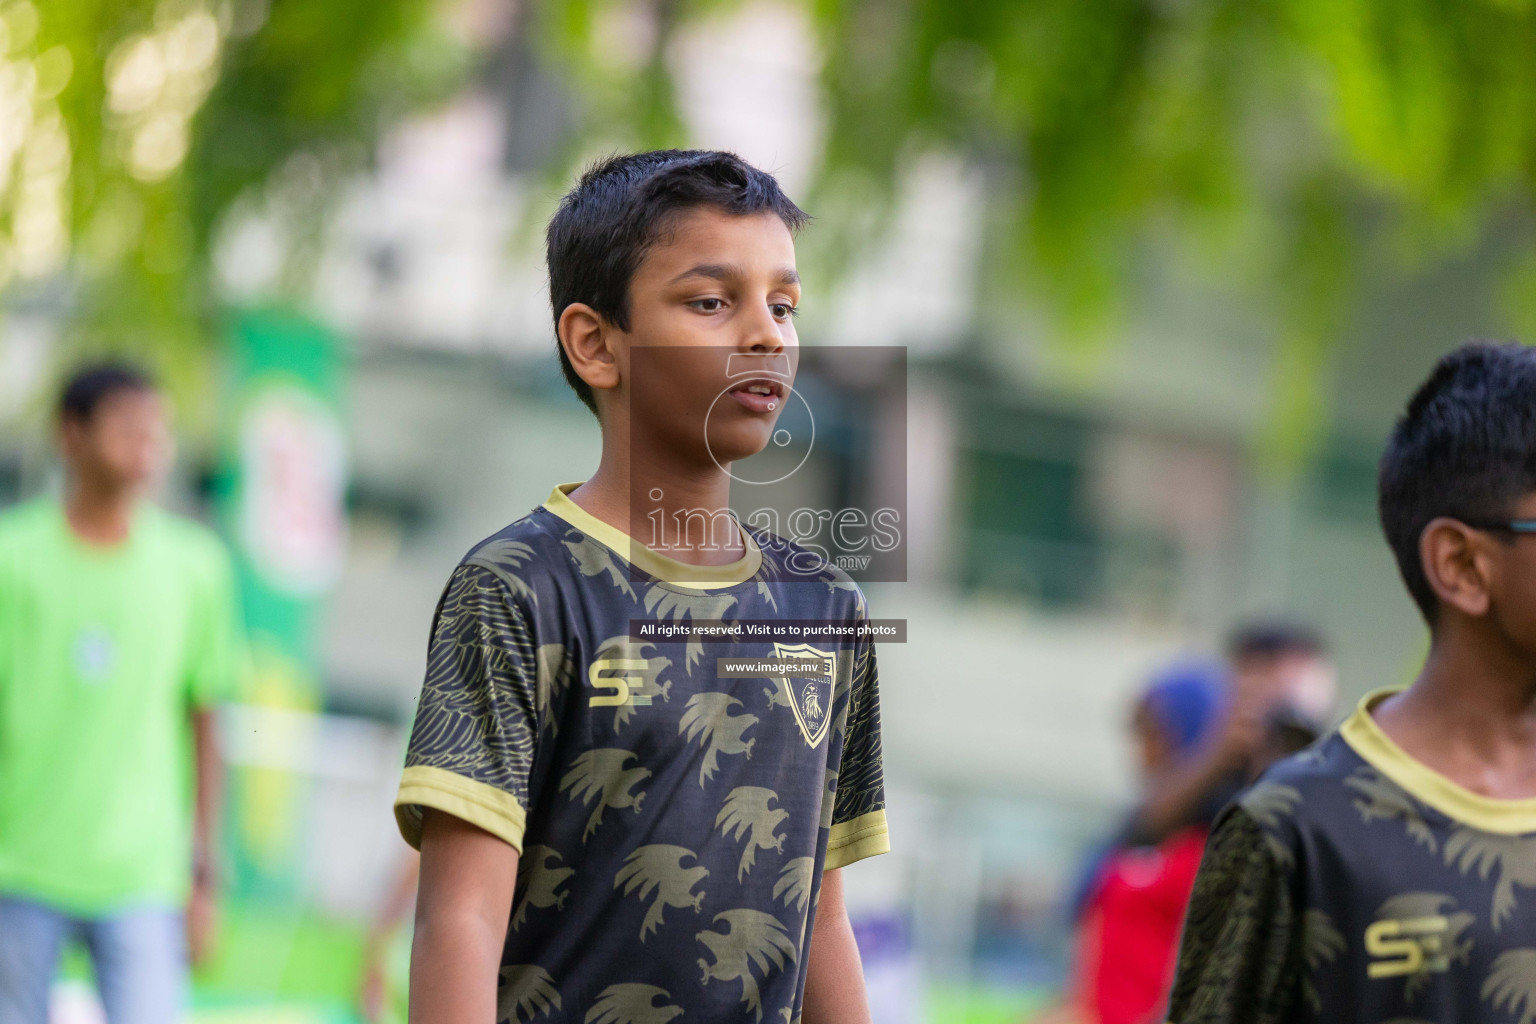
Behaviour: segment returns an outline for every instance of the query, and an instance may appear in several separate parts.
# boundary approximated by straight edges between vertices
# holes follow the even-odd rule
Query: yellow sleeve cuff
[[[831,826],[824,866],[824,871],[840,868],[866,858],[889,852],[890,846],[885,811],[881,809],[861,815],[847,822],[835,823]]]
[[[504,840],[521,854],[526,817],[524,809],[514,796],[487,784],[436,767],[414,766],[405,769],[394,805],[396,820],[402,837],[414,848],[420,849],[423,809],[430,808],[447,813],[476,826]]]

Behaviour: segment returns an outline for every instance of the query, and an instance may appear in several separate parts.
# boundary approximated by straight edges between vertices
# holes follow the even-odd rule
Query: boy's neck
[[[1417,679],[1407,691],[1377,706],[1375,722],[1410,756],[1469,790],[1490,797],[1508,799],[1536,797],[1536,661],[1518,649],[1488,620],[1455,619],[1444,620],[1436,631],[1427,660]]]
[[[126,542],[130,535],[137,495],[134,489],[113,486],[81,474],[72,477],[67,487],[64,505],[65,517],[70,530],[76,537],[92,546],[109,547]]]
[[[588,480],[569,494],[570,499],[590,514],[616,528],[635,541],[681,562],[700,565],[728,565],[742,558],[746,548],[739,529],[726,530],[720,544],[712,544],[707,532],[673,530],[660,539],[647,536],[648,517],[656,517],[663,522],[679,522],[687,512],[727,513],[730,499],[730,475],[711,462],[700,465],[664,458],[637,459],[632,451],[615,452],[606,433],[603,453],[598,468]],[[647,520],[637,524],[633,510],[644,509]]]

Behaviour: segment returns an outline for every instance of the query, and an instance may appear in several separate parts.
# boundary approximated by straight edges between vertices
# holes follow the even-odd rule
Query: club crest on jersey
[[[806,668],[797,674],[778,676],[780,685],[787,693],[789,706],[806,741],[812,747],[817,747],[827,733],[831,720],[831,707],[834,688],[834,654],[803,644],[790,645],[775,643],[773,653],[776,659],[804,659]]]

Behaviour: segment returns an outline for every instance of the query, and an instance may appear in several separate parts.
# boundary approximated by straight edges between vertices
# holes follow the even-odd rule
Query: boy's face
[[[638,267],[629,287],[629,331],[618,332],[614,355],[619,371],[619,399],[628,403],[632,442],[643,438],[689,460],[723,465],[753,455],[768,443],[789,392],[799,344],[792,317],[801,295],[792,236],[778,216],[767,212],[736,217],[713,207],[698,207],[678,214]],[[781,370],[780,376],[740,377],[743,369]]]
[[[64,457],[72,471],[116,489],[142,491],[155,485],[169,467],[174,452],[165,400],[153,389],[123,388],[103,396],[88,419],[66,421],[61,428],[61,444]]]
[[[1500,624],[1509,637],[1528,651],[1536,653],[1536,534],[1487,534],[1493,542],[1484,546],[1492,561],[1492,567],[1487,584],[1489,612]],[[1536,520],[1536,492],[1527,495],[1515,505],[1509,520]]]
[[[1332,714],[1337,692],[1337,671],[1331,660],[1322,654],[1303,651],[1291,651],[1235,659],[1234,667],[1234,684],[1237,691],[1267,712],[1279,708],[1287,708],[1314,722],[1326,722]]]
[[[1142,778],[1147,781],[1156,778],[1174,761],[1174,746],[1164,729],[1143,702],[1138,705],[1133,715],[1131,727],[1138,769]]]

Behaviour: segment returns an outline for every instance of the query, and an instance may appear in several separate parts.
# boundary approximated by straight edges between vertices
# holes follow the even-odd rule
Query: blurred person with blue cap
[[[1214,662],[1192,660],[1174,664],[1155,675],[1137,702],[1132,721],[1143,776],[1150,778],[1193,753],[1207,736],[1223,702],[1226,676],[1224,667]]]
[[[1337,673],[1322,639],[1310,627],[1281,620],[1256,620],[1237,627],[1228,642],[1226,660],[1230,680],[1219,718],[1211,732],[1185,757],[1167,761],[1146,777],[1147,784],[1123,838],[1128,845],[1154,846],[1194,822],[1210,822],[1274,761],[1304,748],[1328,729],[1336,696]]]

